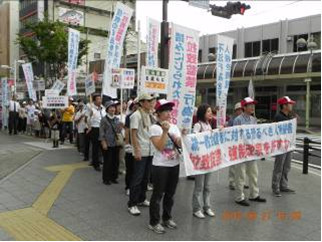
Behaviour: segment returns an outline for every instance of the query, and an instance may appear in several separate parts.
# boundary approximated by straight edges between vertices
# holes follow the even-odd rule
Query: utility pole
[[[162,16],[161,31],[161,55],[160,53],[161,63],[160,62],[161,68],[163,68],[168,69],[169,61],[169,22],[167,22],[168,20],[168,4],[169,0],[163,0],[162,4],[163,4]]]

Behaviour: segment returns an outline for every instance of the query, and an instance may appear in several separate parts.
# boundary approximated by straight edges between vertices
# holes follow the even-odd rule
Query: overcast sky
[[[244,15],[233,15],[231,19],[226,19],[214,16],[206,10],[197,8],[189,5],[187,2],[170,0],[168,7],[168,21],[192,28],[200,31],[202,35],[209,34],[218,33],[243,27],[247,27],[270,23],[286,19],[292,19],[305,16],[317,14],[321,14],[321,1],[307,1],[303,0],[291,1],[240,1],[250,5],[251,5],[251,9],[246,11]],[[137,0],[137,18],[141,23],[141,35],[143,40],[146,33],[146,17],[150,17],[160,21],[162,20],[162,1],[160,0],[149,1],[143,0]],[[211,3],[220,6],[224,6],[227,1],[211,1]]]

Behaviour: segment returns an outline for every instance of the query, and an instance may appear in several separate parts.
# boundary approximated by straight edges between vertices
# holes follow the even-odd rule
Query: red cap
[[[285,96],[279,99],[277,100],[279,101],[277,101],[279,105],[288,104],[295,104],[296,102],[295,101],[290,99],[288,96]]]
[[[245,98],[241,101],[241,104],[243,108],[245,105],[252,104],[257,104],[258,102],[257,101],[252,99],[253,98],[247,97]]]
[[[158,100],[155,106],[155,110],[158,111],[161,107],[166,106],[170,106],[171,108],[176,105],[174,104],[176,103],[169,101],[168,101],[165,99],[161,99],[159,100]]]

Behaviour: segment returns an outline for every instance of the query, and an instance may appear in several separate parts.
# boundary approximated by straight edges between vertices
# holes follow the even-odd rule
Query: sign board
[[[61,82],[63,81],[57,80],[52,87],[51,90],[55,90],[58,91],[59,94],[64,88],[65,86],[65,83]]]
[[[72,25],[83,26],[84,24],[84,14],[82,11],[78,11],[78,10],[59,7],[59,16],[58,18],[61,22]]]
[[[42,79],[38,80],[36,80],[33,82],[33,86],[34,90],[39,91],[44,91],[45,89],[45,81]]]
[[[111,84],[114,88],[129,89],[133,89],[134,87],[135,76],[135,72],[134,69],[115,68],[113,68],[112,71],[112,84]]]
[[[59,96],[59,94],[58,90],[48,89],[46,89],[45,92],[45,96]]]
[[[43,108],[50,109],[60,109],[67,108],[68,106],[68,96],[45,96],[42,98],[43,102]]]
[[[189,0],[189,5],[200,8],[208,10],[209,8],[209,0]]]
[[[93,75],[91,74],[89,75],[85,78],[85,92],[87,96],[88,96],[95,92],[95,84],[93,79]]]
[[[142,69],[141,86],[141,90],[144,92],[151,93],[168,94],[168,89],[169,71],[166,69],[149,67],[143,66]]]

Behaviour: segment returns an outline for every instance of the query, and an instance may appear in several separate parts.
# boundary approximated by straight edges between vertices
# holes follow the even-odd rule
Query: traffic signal
[[[212,14],[216,16],[223,17],[229,19],[230,19],[233,14],[239,14],[244,15],[245,11],[251,8],[250,5],[246,5],[245,3],[237,2],[229,2],[223,7],[214,5],[210,5]]]

